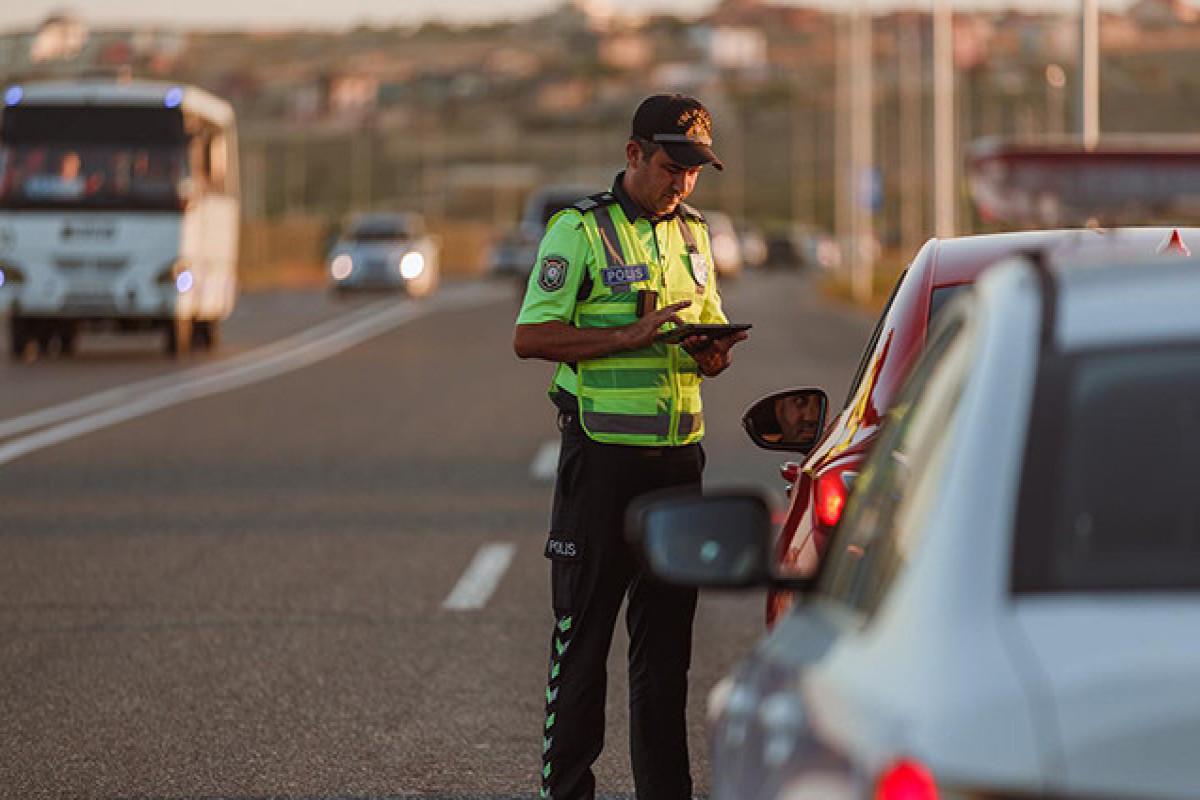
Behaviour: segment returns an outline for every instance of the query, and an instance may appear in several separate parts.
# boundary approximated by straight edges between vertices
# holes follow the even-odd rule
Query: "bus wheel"
[[[14,315],[9,319],[10,351],[11,357],[15,360],[33,360],[26,357],[31,346],[37,346],[31,335],[30,325],[24,318]]]
[[[166,321],[166,328],[165,351],[169,356],[182,356],[187,354],[191,349],[193,329],[193,321],[189,318],[175,318]]]
[[[78,338],[78,327],[74,324],[69,323],[63,325],[58,332],[60,347],[60,352],[62,356],[72,356],[76,353]]]
[[[216,349],[219,343],[219,321],[214,319],[212,320],[197,320],[194,324],[193,341],[196,346],[207,351],[212,351]]]

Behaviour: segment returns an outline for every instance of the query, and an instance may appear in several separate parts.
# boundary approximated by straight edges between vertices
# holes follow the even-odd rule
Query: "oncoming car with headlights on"
[[[790,588],[801,598],[712,696],[712,800],[956,800],[1194,798],[1200,785],[1200,640],[1200,496],[1194,488],[1200,443],[1200,262],[1187,256],[1078,261],[1041,254],[1007,260],[958,295],[935,320],[927,345],[894,403],[815,576],[785,577],[771,557],[771,510],[758,492],[653,499],[630,514],[630,532],[659,578],[693,586]],[[809,388],[818,408],[825,393]]]
[[[347,220],[342,232],[331,247],[327,261],[331,287],[338,292],[354,290],[402,290],[413,296],[424,296],[433,291],[439,282],[439,249],[436,237],[427,233],[423,216],[412,212],[373,212],[353,215]]]

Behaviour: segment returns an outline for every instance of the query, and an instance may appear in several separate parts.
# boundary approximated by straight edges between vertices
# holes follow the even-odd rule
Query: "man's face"
[[[693,192],[701,167],[689,167],[679,164],[669,157],[665,149],[660,148],[647,160],[643,158],[643,151],[637,143],[631,140],[627,145],[626,188],[634,201],[653,217],[669,214]]]

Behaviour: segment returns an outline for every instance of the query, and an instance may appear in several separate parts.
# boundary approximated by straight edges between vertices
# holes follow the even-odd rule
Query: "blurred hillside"
[[[514,225],[527,194],[544,183],[581,183],[603,189],[621,165],[629,115],[643,95],[676,89],[700,96],[715,113],[717,148],[728,170],[704,176],[694,202],[773,229],[794,222],[832,230],[842,131],[836,111],[844,91],[843,15],[755,0],[725,0],[710,14],[690,21],[668,16],[622,17],[602,13],[585,2],[570,2],[543,16],[478,27],[358,28],[347,32],[289,31],[270,33],[90,29],[85,20],[58,14],[33,31],[0,35],[0,76],[8,82],[92,74],[118,74],[198,84],[229,99],[239,111],[244,212],[250,220],[308,219],[324,225],[353,208],[395,207],[420,209],[441,225],[470,224],[472,242]],[[1074,130],[1077,19],[1073,15],[963,11],[954,22],[960,142],[994,134],[1036,135]],[[894,12],[873,18],[875,159],[881,177],[874,226],[883,245],[912,251],[931,229],[931,21],[924,12]],[[1101,129],[1106,132],[1193,132],[1200,128],[1200,110],[1191,101],[1200,85],[1200,18],[1184,0],[1140,0],[1123,13],[1102,17]],[[960,213],[965,231],[976,225],[964,196]]]

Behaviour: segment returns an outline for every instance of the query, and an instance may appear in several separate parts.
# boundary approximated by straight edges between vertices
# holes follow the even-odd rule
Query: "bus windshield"
[[[186,155],[182,148],[166,146],[138,146],[94,145],[68,146],[19,144],[0,149],[0,208],[11,209],[132,210],[180,210],[187,195]]]
[[[190,185],[187,142],[179,113],[168,110],[107,108],[17,107],[6,109],[0,132],[0,209],[57,210],[182,210]]]

